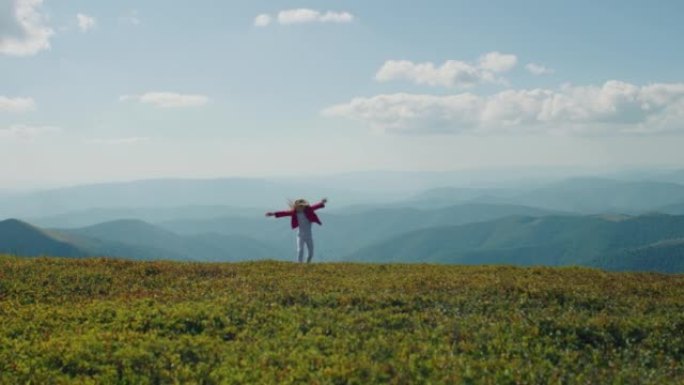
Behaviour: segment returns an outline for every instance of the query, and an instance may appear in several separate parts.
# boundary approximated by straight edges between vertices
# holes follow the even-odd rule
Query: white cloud
[[[351,13],[345,12],[333,12],[329,11],[320,16],[318,20],[319,22],[328,23],[326,22],[335,23],[349,23],[354,21],[354,17]]]
[[[62,131],[61,128],[52,126],[40,126],[18,125],[13,125],[7,128],[0,128],[0,140],[7,139],[31,141],[40,136],[59,133]]]
[[[0,54],[15,56],[27,56],[34,55],[43,50],[50,49],[50,44],[49,39],[55,32],[46,25],[46,17],[42,12],[41,8],[43,0],[0,0]]]
[[[348,23],[354,21],[354,16],[347,12],[334,12],[330,11],[323,13],[319,11],[305,8],[298,9],[293,9],[280,11],[277,16],[278,22],[283,25],[310,23],[316,22],[325,23]]]
[[[79,13],[76,15],[77,19],[79,28],[81,32],[85,32],[95,27],[96,23],[96,21],[94,17],[85,14]]]
[[[543,65],[532,63],[528,63],[525,67],[529,73],[536,75],[544,75],[553,74],[554,70]]]
[[[281,25],[287,25],[313,23],[352,23],[355,19],[354,15],[345,11],[338,12],[332,11],[321,12],[321,11],[305,8],[291,9],[279,11],[274,17],[268,14],[261,14],[255,17],[254,21],[254,25],[258,27],[264,27],[270,24],[275,19]]]
[[[684,132],[684,83],[666,83],[638,86],[619,81],[609,81],[600,86],[578,86],[566,85],[556,89],[506,90],[490,96],[481,96],[470,93],[444,96],[406,93],[379,95],[368,98],[356,98],[347,103],[332,106],[322,111],[323,115],[348,118],[358,120],[383,131],[403,133],[467,133],[480,134],[513,132],[575,134],[652,134],[666,132]]]
[[[124,95],[119,98],[120,101],[134,100],[144,104],[151,104],[157,107],[164,108],[198,107],[207,104],[210,100],[206,95],[192,94],[182,94],[171,92],[149,92],[139,95]]]
[[[483,69],[498,73],[499,72],[506,72],[514,68],[517,63],[517,57],[512,54],[503,54],[497,51],[493,51],[482,56],[479,61],[479,67]]]
[[[122,138],[99,138],[87,139],[86,142],[92,144],[113,145],[117,145],[134,144],[144,142],[150,139],[147,137],[124,137]]]
[[[387,60],[374,76],[377,81],[386,82],[396,80],[406,80],[421,85],[449,87],[470,87],[483,83],[505,83],[504,79],[497,75],[511,70],[517,64],[517,56],[510,54],[502,54],[498,52],[491,52],[482,56],[477,64],[473,64],[457,60],[448,60],[440,66],[436,66],[432,62],[416,63],[405,60]]]
[[[0,111],[11,112],[24,112],[36,109],[35,108],[35,101],[31,98],[23,98],[19,97],[11,98],[4,96],[0,96]]]
[[[260,27],[264,27],[269,25],[271,23],[272,19],[270,15],[266,14],[260,14],[255,17],[254,22],[254,26]]]

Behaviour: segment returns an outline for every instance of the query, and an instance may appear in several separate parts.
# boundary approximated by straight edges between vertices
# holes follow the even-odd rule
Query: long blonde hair
[[[291,209],[295,210],[301,208],[305,208],[311,205],[309,203],[305,198],[300,198],[295,200],[288,199],[288,205]]]

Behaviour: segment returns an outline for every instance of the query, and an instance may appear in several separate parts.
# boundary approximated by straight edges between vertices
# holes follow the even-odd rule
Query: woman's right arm
[[[274,216],[277,218],[283,217],[286,216],[291,216],[293,212],[289,211],[278,211],[276,212],[268,212],[267,211],[266,216],[271,217],[269,216]]]

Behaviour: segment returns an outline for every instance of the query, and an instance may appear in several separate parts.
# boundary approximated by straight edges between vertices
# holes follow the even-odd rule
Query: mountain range
[[[154,259],[204,261],[233,261],[270,258],[275,259],[279,257],[278,248],[245,236],[216,234],[210,233],[191,236],[182,236],[138,220],[119,220],[77,229],[43,229],[15,219],[0,221],[0,253],[14,254],[25,256],[48,256],[71,257],[102,256],[135,259]]]
[[[684,207],[684,185],[666,182],[638,181],[626,181],[598,178],[574,178],[528,190],[514,189],[467,189],[450,187],[428,190],[411,198],[409,202],[426,202],[433,207],[467,201],[472,202],[505,204],[531,206],[543,209],[588,214],[613,213],[627,213],[636,214],[652,212],[674,213]]]
[[[320,214],[324,225],[315,227],[316,261],[421,262],[472,264],[484,263],[562,265],[584,265],[616,270],[684,271],[680,258],[684,248],[684,185],[671,182],[684,174],[675,171],[656,174],[634,173],[614,179],[586,177],[553,181],[476,187],[446,185],[412,192],[401,179],[402,174],[378,174],[350,175],[336,179],[292,180],[282,178],[271,180],[236,178],[209,180],[158,180],[83,186],[21,194],[3,193],[0,197],[0,213],[25,213],[18,218],[0,222],[0,252],[29,256],[50,255],[70,257],[105,256],[139,259],[164,259],[206,261],[233,261],[263,258],[293,260],[295,235],[288,221],[264,217],[263,212],[285,208],[283,195],[304,190],[319,182],[318,193],[332,192],[344,195],[340,202],[334,198]],[[342,190],[352,181],[366,181],[370,185],[359,190]],[[416,179],[421,186],[435,184],[438,173]],[[389,197],[381,197],[382,185],[402,188]]]
[[[684,272],[684,216],[655,214],[636,216],[617,215],[583,216],[568,215],[526,216],[515,215],[486,221],[455,225],[427,227],[389,236],[363,247],[356,247],[357,243],[350,233],[340,234],[339,244],[347,243],[348,254],[329,256],[323,260],[343,260],[356,262],[539,265],[555,266],[582,265],[614,270]],[[120,220],[77,229],[46,230],[12,219],[0,222],[0,252],[28,256],[44,255],[70,257],[105,256],[138,259],[165,259],[199,261],[235,261],[267,258],[272,259],[291,260],[293,242],[280,245],[238,234],[229,235],[209,232],[183,235],[137,220]]]
[[[345,260],[375,262],[425,262],[459,264],[560,265],[584,265],[616,270],[684,271],[684,259],[674,257],[677,253],[682,256],[682,241],[684,237],[684,216],[655,214],[638,216],[612,215],[588,216],[554,216],[538,217],[516,216],[490,221],[454,226],[443,226],[409,232],[361,249],[345,257]]]
[[[84,185],[25,192],[4,192],[0,194],[0,218],[15,217],[48,227],[80,227],[116,219],[133,218],[156,222],[178,219],[207,218],[264,211],[265,208],[281,205],[289,198],[307,197],[312,200],[328,196],[334,203],[332,210],[363,212],[373,208],[390,207],[436,208],[468,203],[485,203],[530,206],[546,209],[591,214],[618,212],[637,214],[664,210],[684,204],[682,177],[684,171],[653,173],[633,173],[614,177],[575,177],[568,179],[551,175],[531,177],[508,175],[502,172],[489,174],[485,177],[466,172],[434,173],[359,173],[314,177],[187,179],[164,179]]]

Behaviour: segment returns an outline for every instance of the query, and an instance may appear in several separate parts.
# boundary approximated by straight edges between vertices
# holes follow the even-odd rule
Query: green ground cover
[[[308,266],[279,262],[216,264],[165,262],[141,262],[101,259],[27,259],[5,256],[0,257],[0,382],[8,384],[95,383],[136,384],[195,383],[199,384],[286,383],[329,384],[417,383],[494,384],[659,384],[684,383],[684,275],[613,273],[581,268],[519,268],[500,266],[317,264]]]

